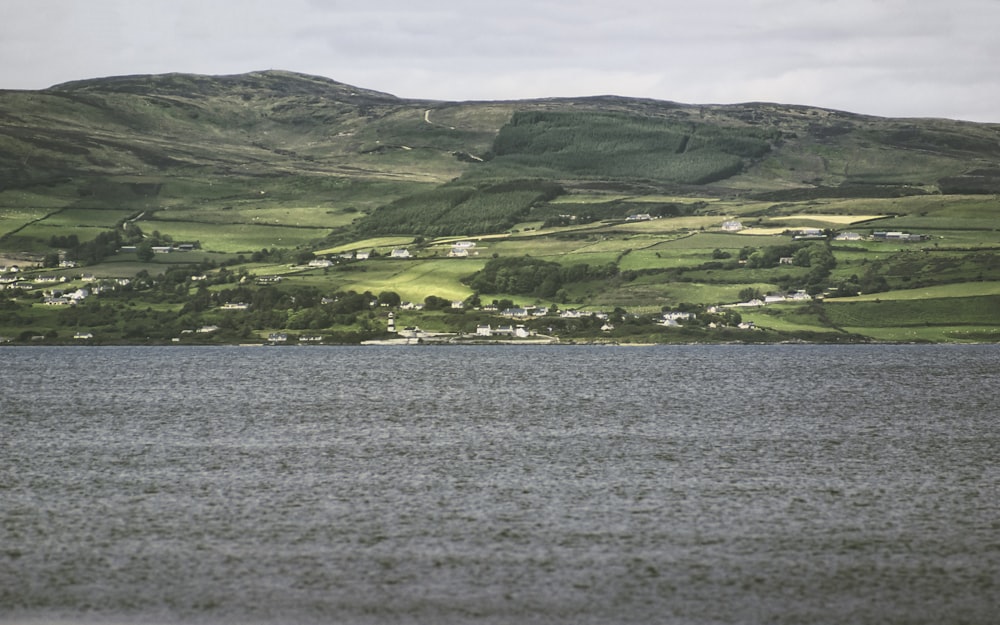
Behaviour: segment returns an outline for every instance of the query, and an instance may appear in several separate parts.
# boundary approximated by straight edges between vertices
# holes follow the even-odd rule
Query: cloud
[[[993,31],[1000,18],[1000,4],[991,0],[953,0],[948,3],[917,3],[901,0],[711,0],[706,2],[629,0],[509,0],[504,3],[473,3],[449,0],[359,2],[338,0],[215,0],[89,0],[5,0],[5,17],[0,27],[0,87],[41,88],[61,81],[107,75],[179,71],[218,74],[277,68],[310,73],[406,97],[453,100],[614,94],[698,103],[761,100],[817,105],[888,116],[945,116],[1000,121],[996,86],[1000,81],[992,60],[1000,56],[1000,40]]]

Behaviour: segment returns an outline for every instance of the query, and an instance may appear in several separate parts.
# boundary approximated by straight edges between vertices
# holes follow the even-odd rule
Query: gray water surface
[[[997,623],[1000,612],[1000,349],[991,346],[659,346],[638,348],[574,347],[2,348],[0,360],[0,621],[90,623],[693,623]]]

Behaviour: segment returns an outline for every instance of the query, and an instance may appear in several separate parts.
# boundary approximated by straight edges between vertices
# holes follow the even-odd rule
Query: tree
[[[142,262],[151,262],[154,256],[154,253],[152,244],[148,242],[143,242],[137,246],[136,251],[137,259]]]
[[[396,292],[390,291],[384,291],[378,294],[378,302],[380,306],[396,308],[401,304],[401,297]]]
[[[739,293],[739,299],[744,302],[756,299],[762,299],[763,295],[759,289],[754,287],[746,287],[741,289]]]
[[[424,308],[427,310],[442,310],[451,306],[450,301],[435,295],[428,295],[424,301]]]

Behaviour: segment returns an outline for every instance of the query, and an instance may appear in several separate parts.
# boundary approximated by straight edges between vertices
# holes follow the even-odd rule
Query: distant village
[[[133,280],[128,278],[100,278],[86,271],[71,278],[65,272],[38,272],[36,266],[0,265],[0,290],[41,291],[40,302],[46,306],[75,306],[89,297],[131,287]],[[540,334],[515,321],[535,319],[549,315],[549,309],[542,306],[530,306],[499,309],[495,306],[485,305],[475,309],[512,320],[510,324],[478,325],[474,334],[430,333],[415,327],[396,328],[394,313],[388,312],[386,331],[394,338],[366,342],[387,344],[421,342],[499,342],[504,341],[531,342],[558,342],[558,337]],[[808,301],[813,297],[802,290],[789,293],[771,293],[745,301],[711,306],[705,312],[715,315],[729,309],[755,308],[779,303]],[[874,231],[868,237],[854,232],[841,232],[833,238],[840,241],[874,241],[915,242],[928,240],[927,235],[892,231]],[[336,254],[313,257],[303,266],[312,269],[333,267],[337,262],[370,260],[375,252],[355,250]],[[602,322],[601,332],[612,332],[615,328],[607,312],[560,310],[556,314],[560,319],[592,318]],[[668,327],[680,326],[697,318],[695,313],[687,311],[666,311],[656,320],[659,324]],[[448,258],[462,258],[478,255],[477,244],[471,240],[451,243]],[[813,228],[802,228],[786,232],[795,240],[826,239],[829,233]],[[183,253],[197,249],[192,243],[152,247],[153,254]],[[261,275],[250,277],[256,285],[280,284],[281,275]],[[218,326],[208,325],[182,331],[182,334],[210,335],[220,330]],[[393,259],[415,258],[407,247],[391,249],[386,256]],[[323,335],[305,334],[293,338],[300,344],[323,343]],[[745,227],[739,220],[725,220],[721,226],[722,231],[737,232]],[[289,343],[288,333],[277,332],[268,334],[267,341],[272,344]],[[226,302],[219,307],[228,311],[248,310],[251,306],[244,302]],[[398,308],[403,311],[423,309],[423,305],[403,301]],[[66,270],[79,268],[74,260],[61,260],[57,269]],[[628,217],[627,221],[644,221],[656,219],[649,215],[637,214]],[[741,322],[734,327],[745,330],[757,330],[753,322]],[[73,338],[80,340],[94,339],[91,332],[77,332]],[[452,309],[463,309],[467,304],[462,301],[451,302]],[[209,278],[204,273],[190,276],[193,282]],[[62,284],[82,282],[83,286],[63,288]],[[779,264],[792,264],[793,258],[779,258]],[[121,251],[135,251],[135,246],[124,246]],[[334,301],[325,297],[321,303],[328,304]],[[707,327],[717,327],[713,321]]]

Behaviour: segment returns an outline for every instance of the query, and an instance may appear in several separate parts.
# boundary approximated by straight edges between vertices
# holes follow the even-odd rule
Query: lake
[[[996,623],[1000,605],[1000,350],[997,346],[731,346],[198,347],[0,347],[0,623],[90,623],[609,624]]]

